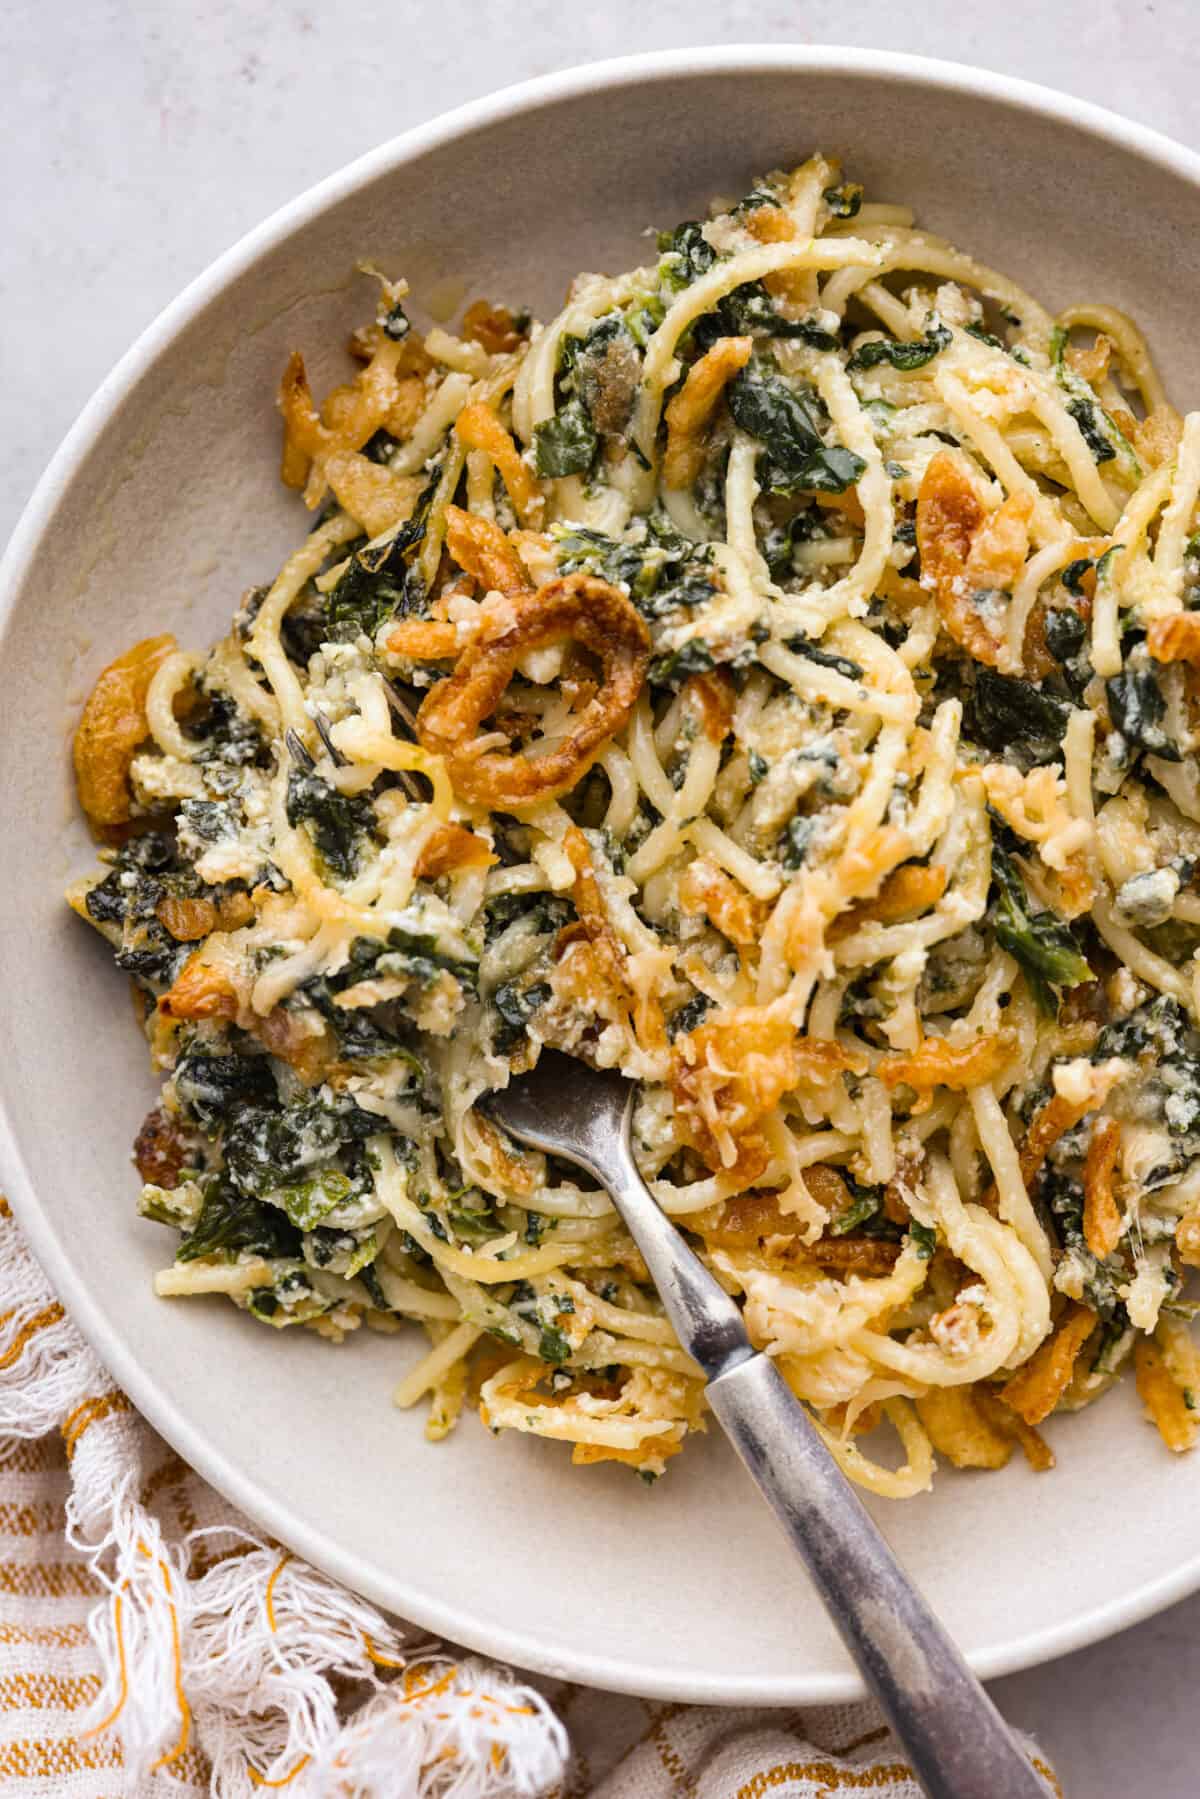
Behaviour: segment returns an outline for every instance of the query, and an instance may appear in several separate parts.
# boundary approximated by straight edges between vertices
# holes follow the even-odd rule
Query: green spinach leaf
[[[929,322],[924,336],[913,341],[903,341],[885,338],[875,339],[859,346],[850,356],[847,367],[850,372],[870,369],[884,363],[901,372],[910,372],[926,365],[953,340],[951,331],[934,317]]]
[[[749,366],[741,371],[728,389],[730,408],[739,427],[763,444],[769,462],[768,483],[774,490],[785,492],[817,490],[840,493],[857,481],[865,469],[865,462],[853,452],[841,446],[825,446],[820,435],[821,416],[813,396],[795,392],[776,376],[758,373]]]
[[[1110,716],[1115,727],[1126,740],[1165,761],[1180,762],[1181,753],[1166,734],[1161,723],[1166,711],[1166,702],[1153,671],[1147,667],[1128,666],[1120,673],[1106,681],[1106,694]]]
[[[1061,759],[1063,741],[1071,710],[1067,703],[1027,681],[981,666],[976,673],[972,710],[975,737],[988,748],[1001,754],[1015,751],[1023,763],[1036,766]]]
[[[268,1260],[298,1257],[301,1250],[301,1234],[280,1209],[244,1194],[220,1178],[210,1177],[205,1183],[204,1203],[194,1228],[181,1240],[176,1259],[182,1262],[222,1255],[232,1260],[242,1253],[257,1254]]]
[[[576,474],[585,474],[590,468],[598,447],[598,435],[582,399],[577,395],[564,402],[555,415],[534,428],[535,462],[538,475],[544,478],[558,478]]]
[[[364,838],[375,829],[376,816],[370,800],[366,795],[346,796],[329,785],[312,770],[293,766],[289,772],[286,801],[287,822],[292,826],[307,825],[317,849],[331,870],[341,878],[348,879],[357,872]]]
[[[1056,987],[1074,987],[1092,978],[1092,972],[1069,926],[1050,911],[1034,907],[1013,859],[994,841],[992,848],[992,874],[998,892],[993,923],[998,943],[1018,960],[1028,979],[1040,1008],[1051,1016],[1057,1013]]]

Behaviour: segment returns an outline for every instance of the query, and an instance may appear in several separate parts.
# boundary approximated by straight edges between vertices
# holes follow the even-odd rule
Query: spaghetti
[[[475,1105],[551,1045],[639,1081],[635,1149],[651,1188],[728,1290],[854,1480],[897,1498],[927,1486],[936,1451],[960,1467],[1054,1463],[1038,1425],[1101,1396],[1128,1364],[1168,1448],[1190,1448],[1199,1424],[1184,1277],[1200,1260],[1200,673],[1200,416],[1173,412],[1135,324],[1101,305],[1052,316],[1011,281],[882,206],[819,156],[660,238],[658,261],[618,277],[581,276],[552,324],[479,300],[455,335],[410,324],[404,284],[381,278],[377,317],[350,341],[359,372],[316,405],[299,354],[283,376],[284,475],[318,520],[271,586],[245,595],[228,634],[203,658],[162,637],[135,646],[101,675],[75,738],[81,804],[107,847],[69,896],[132,975],[162,1092],[135,1145],[144,1214],[181,1232],[162,1294],[224,1293],[259,1320],[340,1340],[359,1326],[429,1341],[395,1392],[401,1405],[429,1398],[432,1437],[474,1403],[485,1423],[571,1442],[575,1461],[621,1460],[651,1479],[704,1422],[703,1390],[606,1195],[506,1139]]]

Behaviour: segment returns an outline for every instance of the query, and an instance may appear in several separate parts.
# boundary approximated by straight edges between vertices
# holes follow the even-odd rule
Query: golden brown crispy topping
[[[86,702],[74,740],[73,756],[80,804],[94,830],[101,835],[129,821],[133,805],[128,776],[136,750],[149,734],[146,716],[146,698],[156,671],[178,647],[173,636],[164,635],[140,641],[102,671]]]
[[[1070,1382],[1077,1357],[1098,1321],[1096,1314],[1084,1306],[1072,1304],[1054,1334],[1045,1340],[1032,1356],[1004,1386],[1000,1396],[1008,1407],[1032,1427],[1040,1424],[1055,1408]]]
[[[155,1107],[146,1116],[134,1142],[133,1159],[142,1180],[173,1191],[179,1184],[181,1173],[189,1158],[188,1145],[177,1121],[161,1107]]]
[[[747,336],[721,338],[692,365],[682,387],[669,402],[665,414],[668,435],[663,460],[663,480],[672,489],[690,487],[702,471],[706,450],[704,433],[727,383],[749,361],[754,341]]]
[[[536,525],[540,522],[543,500],[532,471],[523,460],[511,435],[505,428],[492,406],[485,402],[476,402],[465,407],[456,420],[455,433],[465,449],[482,451],[488,456],[499,473],[522,526]]]
[[[471,304],[463,315],[462,336],[478,343],[490,354],[508,354],[518,349],[524,340],[513,313],[506,307],[481,298]]]
[[[1100,1119],[1095,1123],[1086,1158],[1084,1178],[1085,1201],[1083,1219],[1084,1238],[1088,1249],[1100,1259],[1108,1257],[1121,1238],[1123,1219],[1114,1196],[1114,1175],[1121,1153],[1121,1126],[1113,1119]]]
[[[513,599],[510,608],[461,653],[453,673],[429,692],[418,713],[418,736],[425,749],[444,756],[453,786],[466,800],[495,809],[514,810],[565,793],[577,784],[606,743],[627,722],[641,689],[649,659],[649,632],[633,605],[618,589],[595,577],[577,572]],[[522,655],[569,636],[597,656],[604,669],[603,685],[578,716],[567,738],[539,758],[501,752],[478,740],[480,727],[497,709]]]
[[[523,562],[505,533],[492,521],[452,506],[446,513],[446,547],[452,559],[486,591],[497,591],[510,598],[532,591],[533,585]]]
[[[1028,549],[1028,521],[1033,507],[1028,495],[1013,493],[994,511],[990,513],[956,457],[944,452],[933,456],[922,479],[918,497],[916,524],[923,582],[931,585],[944,628],[974,659],[997,667],[1004,657],[1003,634],[986,620],[972,597],[978,593],[1011,590],[1022,569]]]
[[[914,1051],[883,1057],[877,1072],[889,1090],[903,1083],[920,1096],[916,1111],[925,1111],[931,1102],[932,1094],[939,1086],[962,1092],[993,1080],[1010,1060],[1017,1045],[1014,1032],[1004,1030],[991,1035],[978,1037],[966,1044],[953,1044],[943,1039],[926,1037]]]

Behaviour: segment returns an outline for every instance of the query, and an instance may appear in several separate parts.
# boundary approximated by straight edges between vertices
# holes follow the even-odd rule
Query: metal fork
[[[630,1124],[636,1085],[614,1072],[599,1072],[556,1052],[544,1051],[534,1071],[481,1102],[490,1116],[517,1140],[581,1166],[608,1191],[648,1266],[676,1335],[706,1376],[709,1405],[801,1558],[855,1662],[885,1713],[930,1799],[1046,1799],[1047,1790],[937,1617],[909,1579],[774,1363],[751,1345],[738,1307],[687,1245],[642,1181],[631,1151]]]

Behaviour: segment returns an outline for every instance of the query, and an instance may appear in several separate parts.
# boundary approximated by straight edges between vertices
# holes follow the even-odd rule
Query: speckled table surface
[[[8,531],[60,437],[112,362],[181,286],[258,219],[315,180],[412,123],[489,90],[545,71],[625,51],[719,42],[843,43],[935,55],[1028,77],[1098,102],[1200,145],[1200,51],[1195,0],[1013,0],[986,10],[968,0],[931,0],[916,10],[885,0],[804,0],[792,5],[755,0],[528,0],[520,10],[476,0],[343,0],[334,8],[299,0],[6,0],[0,6],[0,62],[6,70],[0,263],[0,535]],[[1058,1765],[1069,1799],[1194,1799],[1200,1792],[1200,1757],[1193,1720],[1200,1675],[1200,1595],[1111,1641],[992,1687],[1005,1714],[1040,1738]]]

